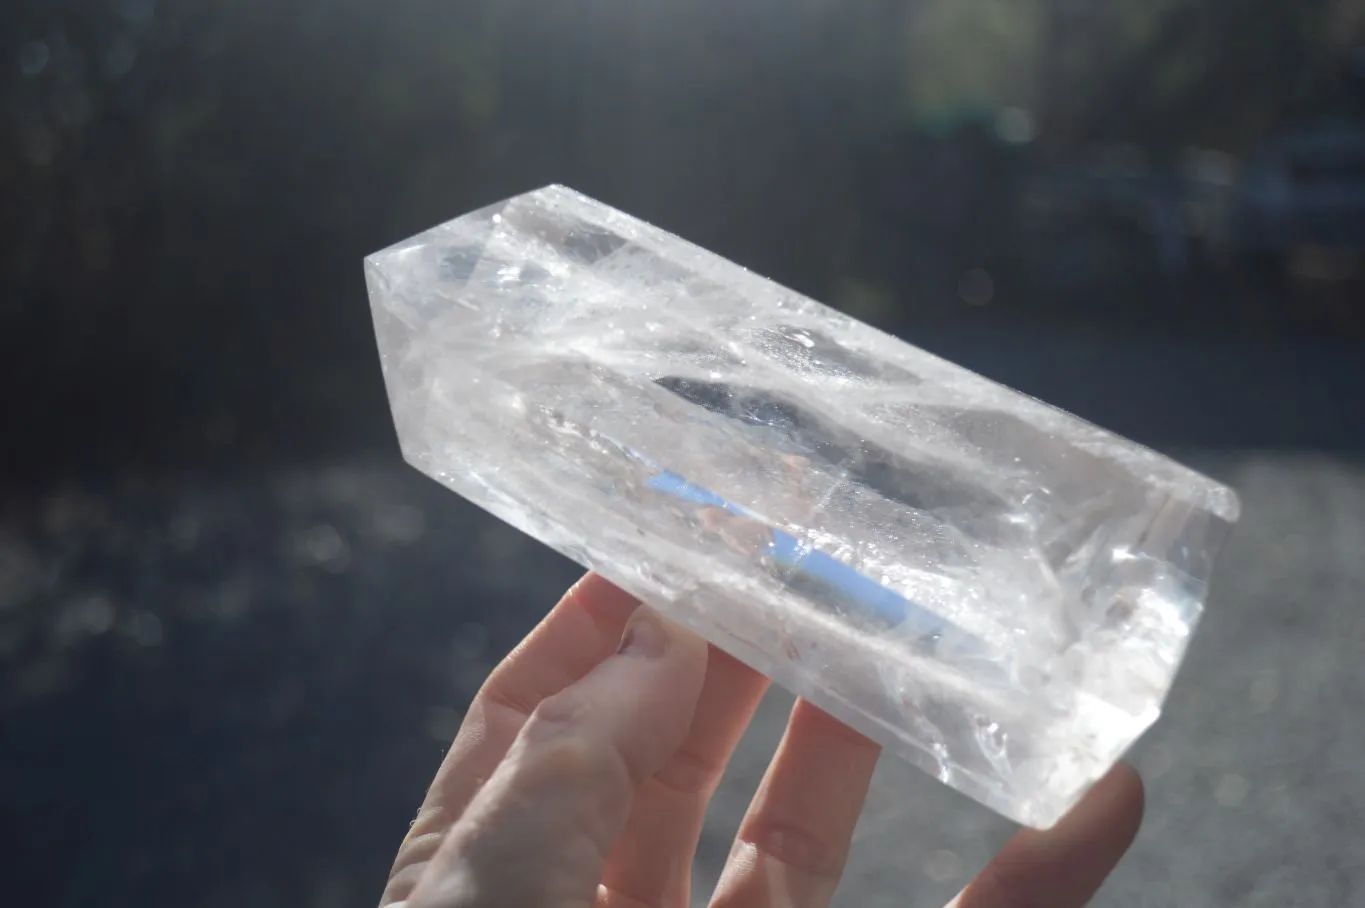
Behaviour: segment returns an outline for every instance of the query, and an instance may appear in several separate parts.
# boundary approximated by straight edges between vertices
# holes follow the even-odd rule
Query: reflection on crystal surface
[[[383,368],[403,451],[416,467],[515,526],[602,574],[957,789],[1018,821],[1042,827],[1056,821],[1156,718],[1201,611],[1212,560],[1239,508],[1233,492],[1159,455],[898,341],[653,227],[561,187],[549,187],[460,218],[367,258],[366,268]]]

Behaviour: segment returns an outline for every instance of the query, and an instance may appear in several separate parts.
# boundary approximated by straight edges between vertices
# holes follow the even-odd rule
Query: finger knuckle
[[[750,840],[758,850],[785,865],[817,878],[836,880],[842,875],[848,850],[809,829],[789,823],[767,822],[758,825],[750,831]]]
[[[429,832],[424,834],[411,835],[402,843],[391,868],[390,877],[394,877],[407,868],[429,862],[436,853],[444,839],[444,832]]]
[[[653,777],[654,782],[667,790],[686,797],[712,791],[719,781],[724,770],[723,764],[707,757],[695,750],[684,746],[680,748]]]
[[[538,775],[544,775],[561,780],[571,780],[577,783],[585,782],[602,773],[604,760],[600,750],[579,735],[566,733],[544,740],[534,749],[532,762]]]
[[[553,695],[541,701],[530,714],[525,732],[529,737],[558,735],[566,728],[579,723],[587,714],[588,706],[583,697],[571,688]]]
[[[585,708],[579,697],[556,697],[543,702],[532,715],[523,732],[526,771],[537,778],[584,784],[612,783],[618,780],[614,777],[626,772],[619,755],[588,732],[581,720]]]

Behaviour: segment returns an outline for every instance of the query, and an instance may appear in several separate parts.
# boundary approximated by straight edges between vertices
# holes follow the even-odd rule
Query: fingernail
[[[667,634],[659,618],[646,607],[642,606],[635,610],[626,626],[618,652],[622,655],[636,656],[652,658],[662,655],[667,645]]]

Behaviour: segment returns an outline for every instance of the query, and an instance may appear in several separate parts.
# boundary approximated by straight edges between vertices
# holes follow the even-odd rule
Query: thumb
[[[701,639],[640,606],[627,624],[619,651],[578,682],[544,701],[535,709],[504,760],[445,839],[408,901],[408,908],[557,908],[592,904],[606,858],[625,825],[636,786],[655,773],[681,744],[690,726],[705,675],[708,647]]]

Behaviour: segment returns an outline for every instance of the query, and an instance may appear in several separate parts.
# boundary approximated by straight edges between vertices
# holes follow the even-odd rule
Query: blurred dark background
[[[0,901],[61,906],[365,906],[376,902],[392,851],[475,685],[576,574],[573,568],[401,466],[377,367],[360,264],[362,255],[462,212],[550,182],[566,183],[979,371],[1184,458],[1243,489],[1247,513],[1170,713],[1136,755],[1154,787],[1148,831],[1100,904],[1335,905],[1365,902],[1365,793],[1360,553],[1365,545],[1365,418],[1365,1],[1351,0],[384,0],[8,0],[0,25],[0,831],[7,842]],[[928,779],[890,767],[842,896],[845,904],[938,906],[957,889],[1005,830]],[[702,847],[699,881],[712,877],[780,719],[779,696],[740,755]]]

